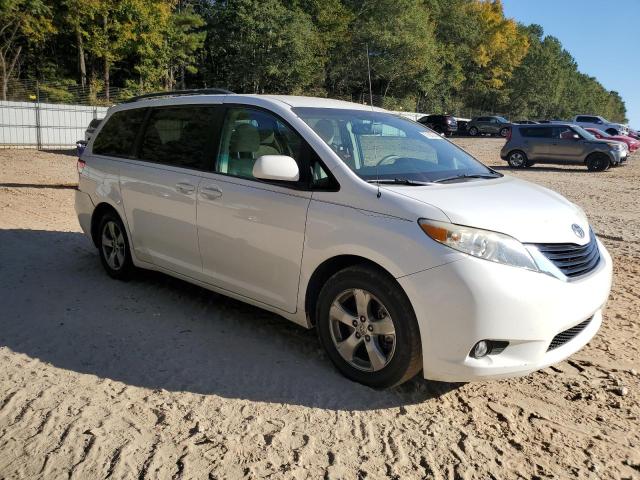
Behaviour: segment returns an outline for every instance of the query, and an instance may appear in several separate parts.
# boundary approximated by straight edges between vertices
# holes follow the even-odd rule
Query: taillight
[[[77,163],[77,167],[78,173],[82,173],[86,165],[86,163],[84,160],[80,159],[78,159]]]

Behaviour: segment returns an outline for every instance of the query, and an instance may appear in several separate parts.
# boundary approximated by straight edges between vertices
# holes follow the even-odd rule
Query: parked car
[[[586,128],[586,130],[597,138],[606,140],[611,141],[616,141],[624,143],[628,148],[629,152],[634,152],[640,148],[640,141],[637,140],[629,136],[623,135],[611,135],[600,130],[593,128]]]
[[[457,134],[460,135],[464,135],[468,134],[468,123],[472,120],[468,118],[466,118],[456,117],[458,128]]]
[[[512,126],[508,139],[501,151],[501,158],[507,161],[511,167],[516,168],[530,167],[536,163],[569,164],[585,164],[590,171],[604,171],[612,165],[617,165],[626,160],[628,152],[624,144],[614,141],[599,140],[587,131],[576,125],[568,124],[544,124],[542,125],[516,125]]]
[[[499,135],[506,138],[510,125],[509,121],[502,117],[498,116],[486,116],[484,117],[478,117],[472,120],[467,126],[468,135],[475,136],[481,134]]]
[[[458,125],[456,120],[453,116],[449,115],[429,115],[419,119],[418,122],[424,125],[438,133],[443,134],[449,136],[456,133],[458,130]]]
[[[637,140],[640,140],[640,132],[637,131],[637,130],[629,128],[629,132],[628,135],[633,138]]]
[[[612,279],[612,259],[592,231],[583,210],[556,193],[490,169],[453,144],[422,125],[376,108],[331,99],[261,95],[212,94],[208,91],[139,97],[111,108],[78,162],[79,182],[74,203],[82,229],[96,247],[106,273],[117,280],[131,277],[135,267],[157,270],[276,313],[307,328],[315,327],[330,359],[346,377],[373,387],[387,387],[404,382],[422,370],[425,378],[454,381],[522,375],[560,361],[583,347],[599,330]],[[241,339],[237,340],[239,349],[252,347]]]
[[[594,128],[603,131],[612,135],[624,134],[628,134],[628,127],[622,124],[610,122],[602,117],[593,115],[576,115],[573,119],[572,123],[579,125],[584,128]]]
[[[85,131],[85,142],[89,142],[89,141],[95,132],[95,131],[102,121],[102,119],[98,118],[94,118],[89,124],[89,125]]]

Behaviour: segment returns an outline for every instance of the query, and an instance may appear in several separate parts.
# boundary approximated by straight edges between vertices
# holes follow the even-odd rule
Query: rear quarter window
[[[133,109],[117,112],[111,115],[97,136],[94,142],[92,151],[94,154],[121,157],[133,157],[136,138],[139,130],[143,123],[146,113],[146,109]]]
[[[521,135],[524,137],[533,138],[551,138],[553,133],[553,128],[549,127],[528,127],[526,128],[520,128]]]

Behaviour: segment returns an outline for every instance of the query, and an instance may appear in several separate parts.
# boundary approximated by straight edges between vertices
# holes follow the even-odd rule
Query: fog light
[[[489,344],[486,340],[482,340],[477,343],[473,348],[471,354],[474,358],[481,358],[487,355],[489,351]]]

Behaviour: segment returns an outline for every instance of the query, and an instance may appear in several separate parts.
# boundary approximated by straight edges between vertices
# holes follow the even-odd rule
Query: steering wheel
[[[389,154],[384,157],[379,161],[377,162],[376,166],[379,166],[387,160],[394,158],[396,159],[401,158],[399,155],[393,154]]]

